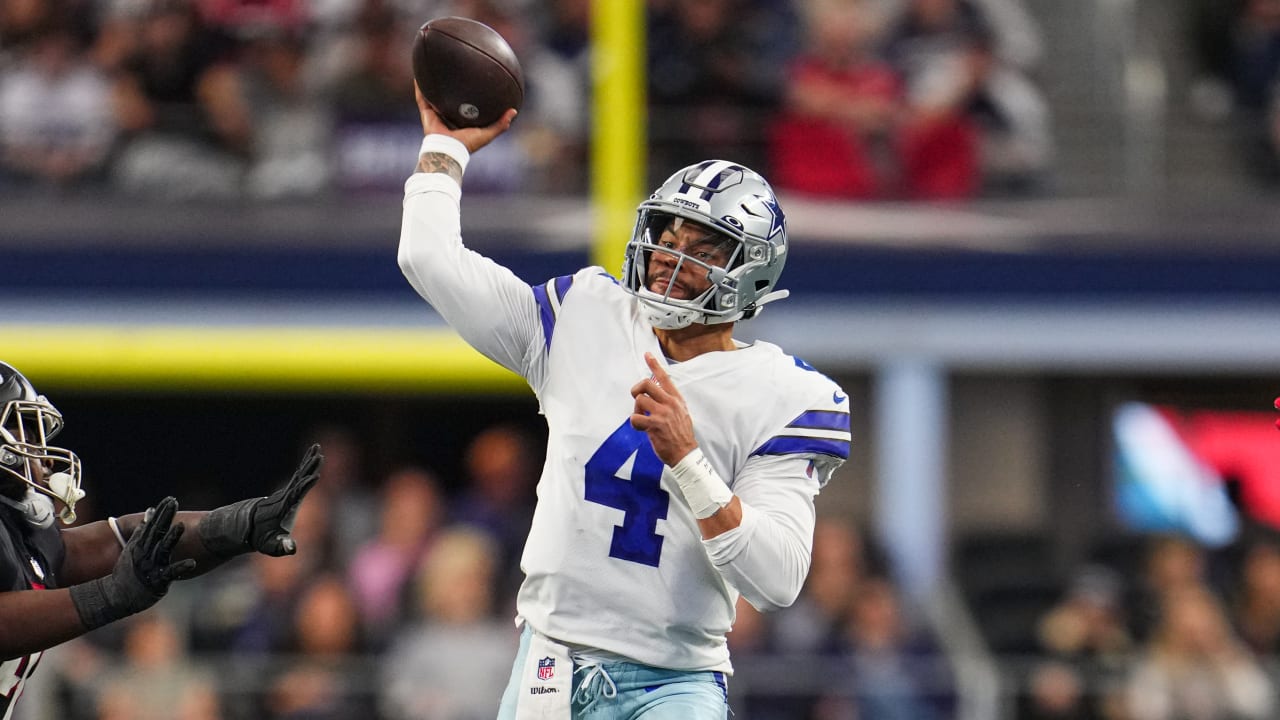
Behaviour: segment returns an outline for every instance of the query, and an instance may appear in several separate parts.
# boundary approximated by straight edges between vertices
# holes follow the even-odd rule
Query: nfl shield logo
[[[544,681],[551,679],[555,673],[555,659],[552,657],[546,657],[538,660],[537,673],[538,679]]]

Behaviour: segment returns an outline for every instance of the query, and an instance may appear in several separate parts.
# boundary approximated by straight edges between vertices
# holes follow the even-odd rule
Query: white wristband
[[[469,162],[470,153],[462,142],[452,137],[441,134],[429,134],[424,137],[420,150],[420,155],[427,153],[439,153],[444,154],[458,162],[464,174]]]
[[[114,534],[122,549],[127,545],[126,541],[119,527],[117,518],[113,516],[109,516],[107,521],[110,528]]]
[[[709,518],[729,503],[733,496],[732,492],[712,467],[700,448],[695,448],[674,466],[670,468],[689,506],[698,520]]]

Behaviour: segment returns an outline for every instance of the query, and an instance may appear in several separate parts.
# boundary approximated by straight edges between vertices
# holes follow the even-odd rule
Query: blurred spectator
[[[327,61],[328,67],[322,71],[335,116],[334,151],[338,186],[349,192],[387,191],[400,188],[409,169],[404,166],[405,150],[421,142],[421,128],[413,98],[413,80],[410,59],[413,33],[399,23],[393,8],[381,0],[363,0],[350,30],[323,47],[325,52],[339,59]]]
[[[1179,535],[1154,535],[1148,539],[1140,575],[1129,589],[1129,596],[1126,601],[1132,634],[1140,641],[1145,641],[1160,619],[1164,598],[1173,592],[1189,588],[1207,587],[1209,582],[1208,560],[1204,549],[1192,539]]]
[[[356,663],[365,651],[355,602],[341,577],[326,573],[315,580],[301,598],[290,624],[293,637],[292,653],[282,667],[278,667],[270,683],[266,701],[269,717],[279,720],[368,720],[371,701],[370,679]]]
[[[1243,641],[1258,657],[1270,657],[1280,655],[1280,540],[1273,532],[1254,538],[1246,546],[1240,569],[1240,577],[1232,599],[1232,619]]]
[[[896,196],[900,171],[896,145],[897,129],[902,109],[901,82],[895,70],[876,55],[880,19],[869,0],[817,0],[804,5],[805,47],[791,63],[785,85],[785,107],[770,132],[770,162],[776,187],[822,197],[853,199],[886,198]]]
[[[322,466],[320,479],[308,499],[308,504],[312,504],[314,496],[321,495],[327,512],[324,520],[328,527],[324,544],[333,551],[333,558],[326,557],[326,563],[336,567],[348,567],[356,550],[376,535],[378,526],[378,499],[367,478],[365,447],[351,429],[340,425],[318,426],[304,436],[315,439],[324,448],[325,460]]]
[[[1280,183],[1280,0],[1246,0],[1235,22],[1232,35],[1231,68],[1236,99],[1241,115],[1241,127],[1246,146],[1245,155],[1256,175],[1272,183]]]
[[[1033,190],[1043,179],[1053,150],[1047,108],[1039,92],[1009,57],[1028,62],[1035,54],[1026,50],[1002,57],[1000,30],[1013,23],[994,24],[988,9],[996,0],[908,0],[889,37],[887,50],[890,61],[904,77],[912,121],[902,141],[908,187],[914,196],[930,198],[968,197],[984,190],[993,192]],[[1015,0],[1001,3],[1004,13],[1020,13],[1025,28],[1031,23]]]
[[[248,42],[243,63],[244,95],[254,128],[251,165],[246,178],[245,189],[251,197],[265,199],[315,196],[328,189],[333,172],[330,159],[332,120],[329,108],[309,84],[304,73],[307,47],[306,36],[298,30],[268,28],[262,30]]]
[[[793,687],[794,682],[788,677],[779,677],[779,667],[786,667],[790,672],[803,674],[805,669],[796,667],[796,656],[787,656],[778,652],[775,640],[773,621],[791,611],[784,609],[775,614],[764,614],[753,607],[741,596],[736,605],[736,614],[732,628],[726,637],[733,656],[735,675],[729,684],[730,704],[739,713],[753,720],[790,720],[807,717],[815,698],[809,687]]]
[[[382,695],[379,703],[385,716],[406,720],[480,720],[495,717],[511,671],[511,658],[518,642],[518,632],[509,619],[495,616],[499,547],[484,530],[458,525],[444,529],[423,562],[416,577],[416,619],[401,631],[382,662]]]
[[[838,657],[845,662],[838,665],[851,675],[842,677],[836,672],[834,692],[820,702],[815,715],[820,718],[855,718],[859,720],[946,720],[955,716],[956,699],[953,679],[944,654],[930,634],[907,617],[896,590],[887,578],[875,577],[860,583],[842,633],[833,644]]]
[[[216,681],[211,673],[192,664],[186,654],[183,637],[176,623],[161,613],[148,612],[131,619],[124,643],[124,662],[106,675],[99,701],[99,720],[220,720],[223,716],[219,702]]]
[[[357,550],[347,570],[348,576],[362,621],[375,648],[383,647],[402,619],[407,584],[419,562],[433,541],[446,512],[439,484],[434,475],[421,467],[408,467],[392,473],[381,490],[380,526],[376,536]]]
[[[651,138],[651,165],[664,178],[669,168],[680,167],[708,157],[729,159],[754,167],[763,163],[764,121],[777,104],[781,70],[769,43],[793,44],[778,31],[757,36],[751,30],[759,8],[750,0],[704,0],[692,3],[668,0],[649,3],[648,68],[648,92]]]
[[[344,67],[335,71],[331,90],[333,103],[340,122],[418,122],[417,113],[411,95],[413,84],[411,64],[408,60],[414,34],[400,26],[393,9],[381,0],[364,0],[359,6],[345,52],[339,53],[345,58]]]
[[[33,33],[17,54],[15,63],[10,69],[0,68],[0,185],[6,178],[36,186],[66,187],[100,179],[117,130],[110,108],[110,88],[105,76],[91,64],[68,26],[56,23]]]
[[[244,99],[238,71],[229,58],[227,40],[204,24],[192,0],[155,0],[140,19],[117,18],[110,54],[120,57],[115,84],[115,104],[118,122],[127,135],[127,142],[116,162],[114,181],[125,191],[171,199],[238,196],[241,180],[253,142],[252,119]]]
[[[533,21],[542,23],[537,34],[539,42],[516,50],[525,72],[526,99],[516,131],[530,163],[532,191],[563,194],[581,194],[586,190],[590,121],[590,0],[552,0],[544,13],[536,15]]]
[[[778,650],[785,653],[800,653],[817,652],[827,647],[831,638],[839,634],[864,577],[863,543],[856,529],[847,521],[836,518],[819,518],[814,531],[812,562],[803,590],[793,605],[775,616]]]
[[[1273,717],[1275,698],[1269,678],[1233,632],[1218,599],[1206,587],[1181,587],[1166,593],[1161,604],[1161,619],[1143,653],[1138,660],[1127,687],[1127,704],[1131,720],[1260,720]]]
[[[1120,720],[1124,717],[1123,698],[1119,692],[1128,671],[1131,654],[1135,649],[1124,615],[1121,579],[1110,569],[1094,565],[1081,568],[1072,581],[1066,596],[1040,620],[1038,630],[1041,649],[1045,659],[1032,669],[1027,704],[1019,716],[1033,720],[1073,719],[1082,720]]]
[[[531,444],[520,430],[511,425],[497,425],[480,432],[468,445],[464,459],[468,482],[461,494],[452,501],[450,517],[456,522],[481,527],[499,542],[499,566],[497,570],[504,591],[514,592],[519,586],[519,559],[532,519],[535,487],[539,468],[535,463]]]

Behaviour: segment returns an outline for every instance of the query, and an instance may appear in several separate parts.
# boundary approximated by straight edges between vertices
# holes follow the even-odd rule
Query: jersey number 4
[[[667,517],[670,499],[669,493],[661,488],[661,476],[665,465],[654,453],[647,434],[632,427],[629,418],[608,437],[585,465],[585,500],[623,511],[623,523],[614,528],[609,557],[658,567],[664,537],[656,533],[657,521]]]

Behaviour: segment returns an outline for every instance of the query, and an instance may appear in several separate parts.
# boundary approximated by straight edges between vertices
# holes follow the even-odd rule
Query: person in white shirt
[[[498,717],[725,719],[728,711],[725,676],[733,672],[725,639],[740,594],[761,611],[787,606],[797,597],[809,567],[817,493],[849,454],[849,398],[836,383],[768,342],[743,343],[732,338],[734,324],[788,293],[775,287],[788,251],[784,216],[768,183],[754,171],[730,161],[709,160],[678,171],[641,205],[620,281],[596,266],[531,287],[512,272],[462,245],[460,226],[461,181],[471,155],[510,127],[514,109],[489,128],[449,129],[418,92],[424,137],[417,170],[406,183],[398,263],[411,285],[470,345],[529,382],[549,426],[547,457],[538,486],[538,503],[522,558],[523,581],[516,604],[522,641]]]

